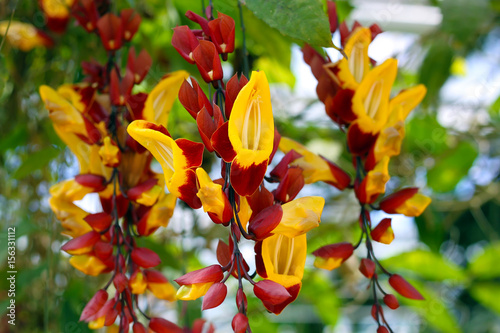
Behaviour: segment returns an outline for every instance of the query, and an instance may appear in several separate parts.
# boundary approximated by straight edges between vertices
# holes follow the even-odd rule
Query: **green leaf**
[[[274,0],[247,0],[246,5],[256,16],[264,21],[270,26],[278,30],[283,34],[292,38],[300,40],[315,46],[332,47],[333,45],[329,28],[329,23],[327,15],[324,11],[322,2],[319,0],[290,0],[286,1]]]
[[[453,333],[462,332],[456,319],[450,312],[443,302],[443,297],[438,294],[429,288],[426,287],[422,284],[412,280],[407,279],[422,295],[426,299],[422,300],[413,300],[402,297],[397,298],[402,303],[410,306],[431,326],[441,332],[448,333]]]
[[[409,151],[414,153],[419,152],[426,154],[438,155],[448,148],[447,143],[448,135],[446,129],[442,126],[439,123],[434,115],[420,115],[411,119],[411,120],[406,127],[406,136],[404,142],[404,151]]]
[[[289,66],[283,66],[283,64],[277,60],[270,58],[264,57],[260,57],[255,63],[255,67],[265,72],[269,82],[272,83],[285,83],[291,88],[293,88],[295,83],[295,78]]]
[[[484,252],[476,256],[471,262],[468,267],[469,272],[474,276],[479,278],[486,279],[490,279],[500,277],[500,265],[498,265],[498,261],[500,257],[500,242],[496,242],[484,248]]]
[[[407,270],[412,272],[426,280],[442,281],[447,280],[453,280],[457,282],[463,282],[466,280],[466,276],[462,269],[457,265],[451,262],[440,255],[432,252],[421,250],[410,251],[387,259],[382,262],[383,266],[387,268],[391,271],[396,270]]]
[[[435,166],[428,171],[427,176],[427,183],[435,192],[447,192],[452,191],[461,179],[466,176],[478,154],[476,147],[471,144],[471,143],[463,141],[458,144],[455,148],[448,151],[436,162]]]
[[[59,155],[60,151],[52,147],[48,147],[40,150],[27,156],[27,157],[18,169],[14,173],[13,177],[16,179],[23,179],[34,171],[42,168],[46,166],[52,160]]]
[[[500,302],[498,301],[500,298],[500,283],[490,282],[480,282],[482,283],[477,283],[472,286],[469,290],[470,294],[481,304],[485,307],[499,314],[500,314]]]
[[[24,145],[27,141],[29,137],[28,131],[25,124],[18,124],[17,126],[4,136],[0,140],[0,153],[2,153],[9,149],[12,149]]]

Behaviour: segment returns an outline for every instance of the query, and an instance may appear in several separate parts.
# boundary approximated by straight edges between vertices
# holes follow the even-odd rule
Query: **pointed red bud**
[[[376,266],[374,262],[372,260],[365,258],[361,260],[361,262],[359,268],[360,271],[366,278],[371,279],[375,273]]]
[[[242,74],[238,81],[238,77],[237,74],[234,74],[232,78],[227,82],[226,87],[225,111],[226,118],[229,119],[230,114],[235,100],[240,90],[248,83],[248,79]]]
[[[209,83],[213,81],[221,80],[223,76],[223,72],[219,55],[214,44],[208,41],[200,40],[198,46],[193,52],[193,57],[196,64],[201,75],[205,82]]]
[[[249,223],[248,231],[255,236],[257,240],[261,240],[271,235],[271,232],[277,227],[281,220],[283,215],[283,211],[281,205],[277,204],[266,208],[259,212]]]
[[[411,187],[409,188],[405,188],[385,197],[380,203],[380,208],[389,214],[395,214],[396,212],[395,210],[402,205],[409,199],[413,197],[414,195],[418,193],[419,188],[415,187]]]
[[[113,51],[121,48],[122,44],[122,38],[123,30],[122,23],[121,19],[117,16],[111,13],[107,13],[98,20],[97,25],[98,31],[102,42],[104,46],[107,51]]]
[[[102,176],[97,175],[93,174],[80,174],[76,176],[75,177],[75,181],[81,185],[87,187],[93,188],[96,192],[102,191],[106,187],[105,185],[106,179]]]
[[[255,295],[266,305],[266,303],[273,305],[277,305],[282,303],[289,299],[291,296],[287,289],[280,284],[270,280],[264,280],[257,282],[254,286],[253,290]]]
[[[407,298],[412,299],[419,300],[423,300],[424,298],[416,289],[401,276],[397,274],[393,274],[389,279],[389,284],[401,295]]]
[[[133,328],[133,333],[147,333],[147,331],[143,324],[137,321],[137,322],[134,323]]]
[[[292,149],[287,153],[286,153],[285,155],[282,159],[270,173],[271,177],[276,178],[274,179],[280,180],[284,178],[288,170],[288,165],[297,159],[303,156]]]
[[[190,272],[180,277],[175,280],[179,285],[187,285],[200,283],[211,282],[220,282],[223,278],[223,273],[222,269],[220,265],[212,265],[201,269]]]
[[[107,242],[102,241],[98,241],[94,246],[94,253],[96,257],[104,261],[105,260],[111,256],[113,252],[113,245]]]
[[[173,323],[169,321],[162,318],[152,318],[150,321],[149,325],[149,329],[156,333],[183,333],[183,331],[180,327]]]
[[[199,41],[188,26],[179,26],[172,29],[174,30],[171,43],[172,45],[183,58],[190,63],[192,64],[196,63],[193,57],[193,52],[198,45],[199,45]]]
[[[191,84],[186,80],[182,83],[179,93],[179,100],[186,109],[195,120],[199,111],[204,107],[206,108],[210,116],[213,116],[213,111],[212,106],[208,99],[196,80],[190,77]]]
[[[100,232],[106,230],[110,226],[113,219],[113,217],[105,212],[101,212],[101,213],[90,214],[85,217],[84,219],[95,231]]]
[[[384,302],[389,308],[394,310],[398,308],[399,306],[399,304],[396,297],[394,295],[390,294],[386,294],[383,299]]]
[[[196,121],[200,135],[205,146],[209,152],[213,152],[213,148],[211,142],[211,138],[213,134],[217,129],[217,125],[214,121],[205,107],[203,107],[198,113],[196,117]],[[221,114],[220,110],[217,105],[214,109],[217,109],[217,114]]]
[[[123,29],[123,39],[126,41],[130,41],[133,37],[137,31],[141,22],[141,16],[133,9],[129,8],[127,9],[123,9],[120,14],[121,14],[121,21]]]
[[[379,326],[377,329],[377,333],[389,333],[389,331],[386,327],[382,326]]]
[[[227,288],[225,284],[223,283],[214,283],[208,290],[204,297],[202,305],[202,310],[205,310],[214,308],[220,305],[224,300],[227,294]]]
[[[382,306],[381,306],[377,304],[373,304],[371,310],[371,316],[372,316],[374,320],[378,321],[381,316],[383,316],[383,310]],[[377,310],[378,308],[378,312],[377,314]]]
[[[190,10],[188,10],[185,15],[188,19],[194,22],[199,24],[201,27],[206,36],[210,36],[210,32],[208,20],[199,15],[195,13]]]
[[[252,212],[250,219],[253,220],[259,212],[260,213],[264,209],[269,207],[273,205],[274,201],[274,197],[272,193],[263,186],[257,189],[252,195],[247,197],[247,200]]]
[[[113,280],[113,283],[116,289],[119,293],[123,292],[123,291],[128,285],[128,280],[125,274],[118,272],[115,276]]]
[[[394,237],[394,233],[391,226],[391,219],[389,218],[384,218],[371,232],[370,234],[373,240],[384,244],[389,244],[393,241]]]
[[[236,299],[236,305],[241,312],[242,308],[245,312],[247,309],[247,298],[242,288],[239,288],[237,292]]]
[[[74,238],[70,240],[61,247],[62,250],[70,254],[77,255],[88,253],[92,251],[95,243],[100,240],[100,234],[95,231],[91,231],[81,236]]]
[[[327,3],[328,16],[329,20],[330,28],[330,32],[333,33],[337,30],[338,24],[338,19],[336,5],[334,1],[328,0]]]
[[[240,313],[239,313],[234,316],[234,317],[232,321],[232,327],[234,332],[237,333],[245,333],[247,330],[249,325],[248,320],[248,319],[244,314]]]
[[[127,69],[134,74],[134,84],[138,84],[143,81],[149,70],[152,64],[152,60],[151,57],[147,51],[143,49],[136,58],[134,47],[130,47],[127,63]]]
[[[131,258],[135,263],[141,267],[145,268],[149,268],[154,267],[160,264],[161,260],[158,255],[153,251],[147,248],[134,248],[131,253]]]
[[[226,243],[221,240],[219,240],[216,252],[217,259],[221,266],[225,266],[230,262],[231,258],[231,253],[229,247]]]
[[[298,194],[305,184],[303,175],[302,170],[298,167],[290,167],[285,174],[277,189],[274,192],[275,200],[284,203],[288,202],[294,199]]]
[[[108,298],[108,294],[105,290],[101,289],[95,294],[89,302],[88,302],[83,310],[79,320],[81,321],[85,321],[86,320],[95,314],[103,307],[106,302]]]
[[[224,54],[230,53],[234,51],[235,35],[235,24],[234,19],[227,15],[218,12],[218,18],[214,20],[208,22],[208,26],[210,30],[210,34],[212,42],[214,43],[219,53]]]

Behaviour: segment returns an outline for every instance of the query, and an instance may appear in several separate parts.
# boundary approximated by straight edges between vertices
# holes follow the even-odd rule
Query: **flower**
[[[176,297],[180,300],[194,300],[206,294],[209,288],[216,282],[220,282],[223,278],[223,273],[222,269],[220,265],[213,265],[194,271],[190,272],[186,274],[175,280],[181,287],[178,289]]]
[[[283,212],[283,216],[280,223],[278,225],[272,232],[276,234],[281,234],[292,238],[301,235],[318,226],[325,202],[324,198],[316,196],[311,196],[309,197],[303,197],[289,202],[282,205]]]
[[[312,253],[316,258],[314,264],[315,267],[330,270],[336,269],[346,260],[353,254],[354,248],[352,244],[345,242],[340,243],[332,244],[321,247]]]
[[[26,52],[36,47],[49,47],[53,45],[53,42],[51,38],[43,32],[37,29],[31,24],[15,21],[11,21],[9,27],[9,21],[0,21],[0,36],[6,36],[8,42],[14,47]]]
[[[199,189],[196,195],[200,198],[204,211],[207,212],[211,219],[216,223],[226,223],[230,221],[233,215],[231,205],[226,195],[223,191],[221,185],[213,182],[203,168],[197,168],[196,173],[199,185]]]
[[[418,188],[405,188],[386,197],[380,202],[380,206],[382,210],[389,214],[403,214],[409,217],[415,217],[420,215],[427,207],[431,202],[430,198],[422,194],[418,193]]]

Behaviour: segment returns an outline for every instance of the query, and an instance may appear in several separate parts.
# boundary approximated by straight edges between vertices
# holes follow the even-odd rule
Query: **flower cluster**
[[[49,112],[55,131],[78,159],[80,170],[76,178],[59,182],[50,189],[50,205],[63,228],[63,234],[72,238],[61,247],[71,256],[70,264],[83,273],[93,276],[111,273],[109,282],[93,296],[82,312],[80,320],[88,322],[90,328],[95,329],[119,322],[119,332],[128,332],[131,325],[133,332],[146,332],[145,320],[139,320],[138,314],[142,313],[149,324],[149,329],[155,332],[181,332],[181,328],[161,318],[150,318],[140,310],[138,298],[147,292],[162,300],[175,301],[176,289],[160,271],[153,269],[162,262],[158,255],[150,249],[138,246],[137,239],[151,235],[159,228],[167,226],[176,204],[177,191],[166,193],[164,187],[173,188],[170,182],[165,184],[164,177],[151,170],[152,155],[128,134],[126,128],[131,121],[151,121],[166,126],[169,112],[187,73],[181,71],[164,76],[149,94],[133,92],[134,86],[141,83],[147,74],[153,60],[144,49],[137,55],[133,47],[127,44],[137,31],[140,21],[139,15],[132,10],[124,9],[119,17],[111,13],[98,14],[95,1],[83,1],[74,3],[78,11],[73,12],[77,19],[88,32],[95,32],[100,36],[103,46],[108,52],[108,59],[104,65],[95,61],[81,63],[86,76],[83,83],[63,85],[56,90],[46,86],[40,86],[40,94]],[[202,144],[182,139],[175,142],[163,131],[169,140],[164,144],[174,148],[175,165],[186,162],[185,170],[201,163]],[[97,213],[89,213],[76,203],[91,193],[98,197],[102,210]],[[128,46],[128,57],[125,69],[120,67],[116,51]],[[198,322],[193,332],[203,332],[204,322]],[[189,151],[187,161],[179,162],[178,154],[183,156]],[[108,290],[113,283],[114,291]],[[210,332],[214,328],[207,324]]]
[[[369,45],[381,31],[376,24],[367,29],[356,22],[351,31],[344,22],[338,27],[345,57],[335,63],[306,44],[303,49],[304,59],[310,66],[314,75],[318,79],[317,91],[318,97],[324,104],[327,115],[346,133],[348,151],[351,153],[356,174],[354,182],[345,187],[353,188],[360,207],[359,223],[362,231],[359,241],[354,245],[348,242],[326,245],[314,251],[316,267],[332,270],[338,267],[353,254],[354,250],[365,240],[367,251],[367,257],[361,260],[359,270],[369,280],[373,289],[374,301],[372,314],[379,327],[378,332],[392,331],[384,317],[377,295],[377,289],[384,295],[383,300],[390,309],[398,308],[398,302],[394,296],[385,292],[378,281],[377,265],[382,273],[389,276],[389,284],[402,296],[414,299],[422,299],[421,294],[400,276],[389,272],[379,263],[373,250],[372,241],[390,244],[394,238],[390,218],[385,218],[372,228],[369,210],[381,210],[389,214],[403,214],[410,217],[419,216],[431,202],[430,198],[418,192],[418,188],[404,188],[383,198],[376,203],[380,196],[385,194],[386,184],[390,180],[389,167],[390,158],[399,155],[405,132],[404,122],[408,115],[422,100],[426,92],[425,86],[420,85],[404,90],[391,98],[391,90],[397,74],[397,60],[389,59],[378,65],[368,55]],[[315,168],[316,163],[306,163],[318,158],[299,144],[282,137],[281,149],[291,156],[290,165],[300,167],[314,179],[326,181],[321,176],[321,169]],[[337,29],[334,4],[330,1],[329,10],[332,33]],[[296,159],[297,153],[304,157]]]
[[[179,100],[196,122],[203,144],[189,144],[183,139],[172,140],[165,128],[156,122],[137,120],[128,125],[128,133],[151,153],[161,164],[169,191],[194,209],[203,208],[213,222],[228,228],[228,242],[219,241],[217,256],[219,263],[189,273],[175,280],[180,286],[176,297],[181,300],[193,300],[203,296],[203,310],[219,306],[227,296],[226,281],[232,276],[239,280],[236,301],[238,312],[231,323],[235,332],[245,332],[251,329],[246,315],[247,301],[242,280],[247,280],[253,287],[253,291],[268,311],[278,314],[289,304],[296,299],[301,288],[307,251],[306,233],[319,225],[325,201],[320,197],[295,198],[306,182],[312,182],[305,169],[289,165],[290,155],[286,155],[265,178],[269,165],[282,141],[274,125],[269,85],[264,72],[253,72],[249,81],[243,74],[224,83],[221,63],[234,48],[235,21],[229,16],[219,13],[216,19],[211,18],[209,6],[206,19],[189,11],[186,16],[200,25],[201,30],[191,30],[187,25],[174,28],[172,44],[187,61],[196,65],[203,79],[215,88],[214,96],[207,96],[193,77],[183,83],[179,93]],[[321,171],[325,181],[342,189],[349,184],[350,178],[333,163],[319,158],[326,167]],[[202,165],[203,148],[220,158],[220,178],[212,180]],[[242,238],[255,242],[256,273],[249,272],[249,266],[238,247]],[[266,188],[264,180],[280,184],[271,192]],[[254,281],[257,274],[263,279]]]

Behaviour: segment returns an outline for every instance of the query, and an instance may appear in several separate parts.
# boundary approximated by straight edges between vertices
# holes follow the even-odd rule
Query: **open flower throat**
[[[259,149],[260,138],[262,130],[263,125],[262,124],[261,107],[262,103],[261,96],[257,90],[253,89],[250,95],[250,100],[249,100],[245,115],[241,133],[242,147],[245,149],[255,150]]]

